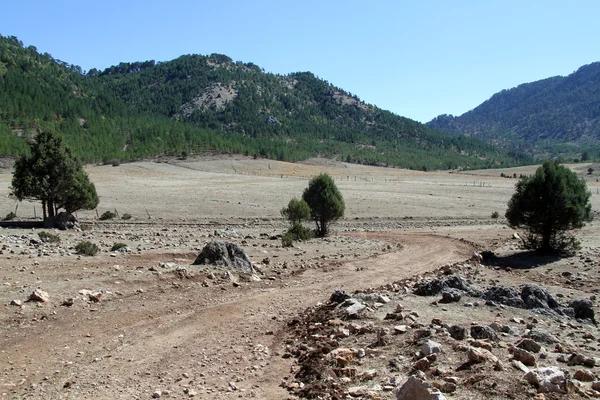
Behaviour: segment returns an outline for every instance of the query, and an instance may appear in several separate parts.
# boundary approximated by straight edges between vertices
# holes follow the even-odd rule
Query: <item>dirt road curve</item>
[[[173,276],[140,275],[139,279],[119,282],[123,292],[136,294],[114,296],[88,307],[71,308],[45,305],[32,317],[3,316],[3,323],[19,327],[5,330],[0,340],[0,392],[7,398],[56,399],[148,399],[156,389],[166,398],[188,398],[215,399],[238,398],[285,399],[288,393],[279,386],[282,378],[290,373],[291,361],[283,359],[285,322],[308,306],[327,299],[334,289],[354,290],[375,287],[470,257],[474,248],[467,243],[437,234],[379,233],[352,233],[392,244],[390,252],[371,258],[331,262],[323,268],[302,270],[281,280],[266,280],[237,288],[230,285],[203,287],[199,279],[179,279]],[[105,261],[96,266],[108,284],[118,278]],[[77,270],[75,264],[72,271],[61,271],[67,276]]]

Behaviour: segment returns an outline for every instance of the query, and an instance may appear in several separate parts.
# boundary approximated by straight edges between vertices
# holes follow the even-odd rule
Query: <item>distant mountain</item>
[[[520,149],[542,156],[570,153],[577,154],[588,149],[600,156],[600,61],[582,67],[567,77],[559,76],[521,85],[517,87],[494,94],[491,98],[472,110],[460,116],[441,115],[426,124],[431,128],[438,129],[451,134],[457,134],[480,138],[506,149]]]
[[[93,69],[86,73],[80,67],[55,59],[47,53],[40,54],[34,46],[25,47],[16,37],[0,37],[0,154],[19,154],[25,150],[24,142],[41,129],[49,128],[61,132],[70,146],[87,162],[130,160],[158,154],[186,154],[208,151],[237,153],[288,161],[296,161],[319,155],[357,163],[424,169],[475,168],[511,165],[528,160],[516,153],[508,153],[482,141],[462,136],[451,136],[363,102],[357,97],[318,78],[308,71],[284,75],[268,74],[255,64],[235,62],[225,55],[186,55],[169,62],[124,62],[101,71]]]

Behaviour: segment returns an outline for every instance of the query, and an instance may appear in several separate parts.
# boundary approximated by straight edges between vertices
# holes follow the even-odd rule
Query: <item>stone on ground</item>
[[[412,376],[410,376],[401,387],[399,387],[396,393],[396,400],[446,400],[446,397],[442,393],[426,382]]]
[[[29,297],[29,301],[41,302],[45,302],[44,303],[49,301],[49,297],[48,293],[39,289],[36,289]]]
[[[574,310],[575,318],[588,319],[595,322],[595,318],[592,301],[586,299],[582,300],[573,300],[568,306]]]
[[[532,370],[523,376],[527,381],[537,387],[539,393],[545,393],[564,392],[566,384],[566,377],[564,372],[559,367],[545,367]]]
[[[440,343],[427,339],[423,344],[421,351],[422,356],[426,357],[432,354],[438,354],[442,352],[442,346]]]

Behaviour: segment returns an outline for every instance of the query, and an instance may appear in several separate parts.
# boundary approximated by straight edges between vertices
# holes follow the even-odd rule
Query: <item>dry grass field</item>
[[[300,197],[310,177],[325,171],[333,176],[345,199],[347,208],[346,218],[396,218],[415,217],[487,218],[494,210],[502,214],[512,193],[516,179],[500,178],[501,171],[507,174],[532,174],[536,167],[523,167],[503,170],[491,170],[475,171],[462,174],[443,172],[424,172],[387,168],[379,168],[321,160],[311,160],[303,164],[296,164],[231,156],[163,162],[140,162],[116,166],[97,166],[88,168],[91,179],[95,184],[101,199],[98,211],[113,210],[134,215],[139,220],[148,219],[148,215],[165,220],[194,222],[209,219],[227,220],[233,218],[251,219],[256,218],[279,219],[279,210],[294,196]],[[11,174],[0,174],[0,193],[5,200],[0,207],[0,216],[13,211],[17,203],[8,199]],[[588,179],[594,209],[600,209],[600,197],[596,195],[600,184],[593,179]],[[26,218],[34,215],[33,204],[21,203],[19,215]],[[84,220],[96,217],[95,212],[80,212],[79,217]],[[587,165],[576,165],[582,175]]]

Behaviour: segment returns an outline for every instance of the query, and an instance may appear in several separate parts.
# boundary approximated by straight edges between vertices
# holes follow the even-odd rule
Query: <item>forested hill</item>
[[[517,87],[494,94],[491,98],[472,110],[460,116],[441,115],[426,124],[431,128],[439,129],[451,134],[461,134],[480,138],[507,149],[525,149],[534,154],[539,153],[543,156],[569,153],[574,154],[589,151],[600,157],[600,61],[582,67],[567,77],[559,76],[521,85]]]
[[[0,37],[0,154],[15,155],[25,151],[24,142],[41,129],[52,129],[62,133],[66,142],[87,162],[137,159],[158,154],[177,154],[210,151],[237,153],[289,161],[296,161],[319,155],[358,163],[399,166],[416,169],[474,168],[515,164],[526,160],[478,140],[462,136],[452,136],[362,102],[356,97],[307,72],[295,73],[284,76],[266,73],[255,64],[235,62],[225,55],[214,54],[210,56],[186,55],[165,63],[151,61],[124,63],[100,71],[95,68],[86,73],[77,66],[55,59],[47,53],[41,54],[33,46],[25,47],[16,37]]]

